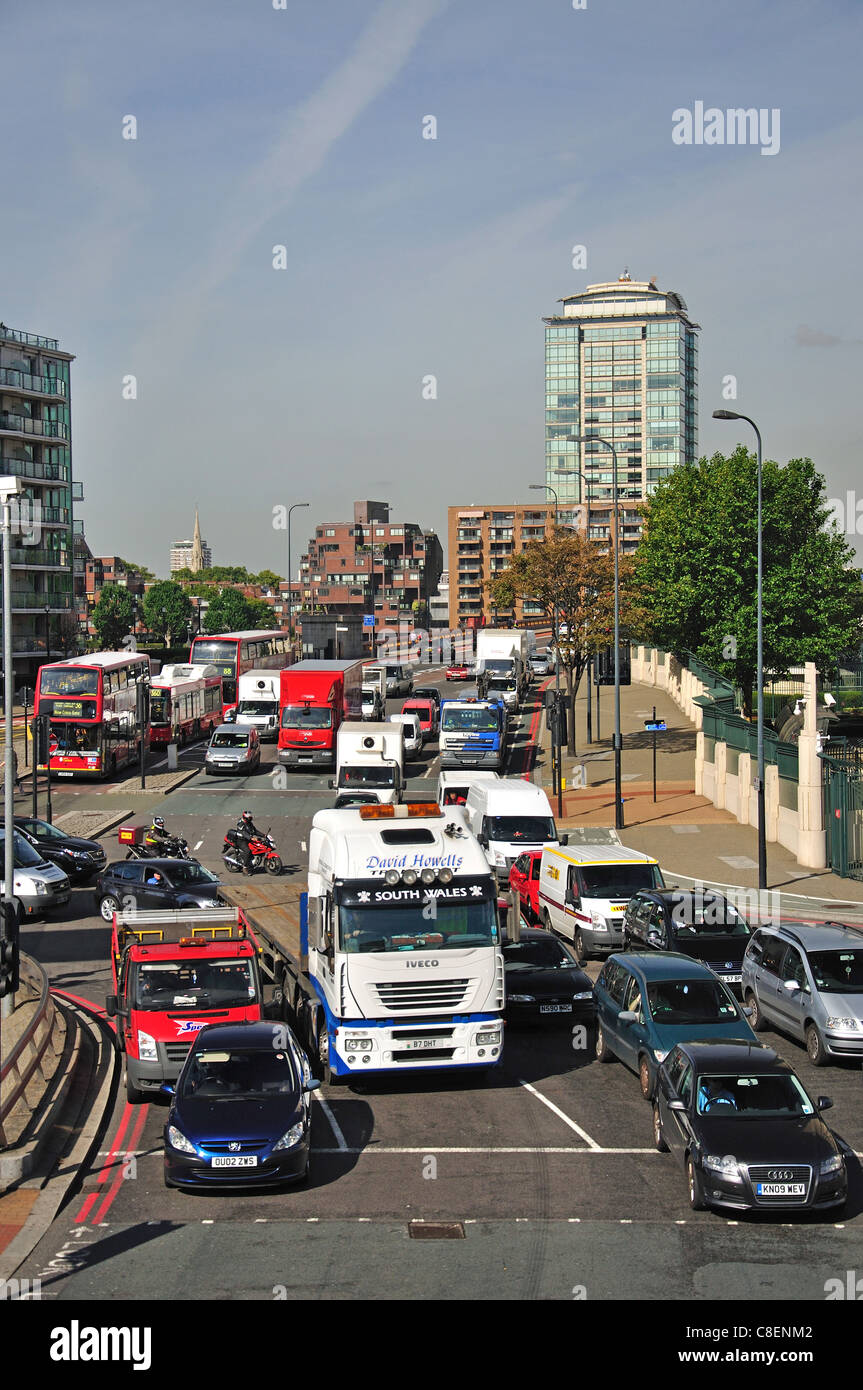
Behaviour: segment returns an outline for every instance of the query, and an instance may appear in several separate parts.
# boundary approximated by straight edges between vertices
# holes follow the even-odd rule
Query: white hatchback
[[[389,716],[388,722],[402,724],[404,730],[405,750],[406,754],[419,752],[422,746],[422,732],[418,716],[410,713],[397,713]]]

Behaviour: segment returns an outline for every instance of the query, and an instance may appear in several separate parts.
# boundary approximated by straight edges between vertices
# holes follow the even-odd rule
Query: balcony
[[[69,522],[69,512],[67,508],[47,507],[41,509],[41,523],[54,525],[59,524],[68,526]]]
[[[47,350],[59,351],[59,345],[58,340],[10,329],[4,325],[0,333],[0,339],[16,342],[23,345]]]
[[[15,368],[3,367],[0,371],[0,387],[5,386],[27,392],[64,397],[66,396],[66,383],[58,378],[31,374]]]
[[[13,589],[10,596],[12,611],[44,610],[48,606],[52,612],[68,610],[72,605],[72,595],[61,593],[34,593],[30,591],[17,592]]]
[[[11,564],[32,567],[44,566],[59,569],[68,569],[70,564],[68,552],[33,548],[29,547],[12,547],[11,552]]]
[[[11,475],[37,481],[67,483],[70,470],[66,464],[42,464],[28,459],[0,458],[0,472]]]
[[[17,415],[7,411],[0,411],[0,431],[28,434],[44,438],[68,440],[69,432],[68,427],[65,423],[57,421],[49,421],[25,416]]]

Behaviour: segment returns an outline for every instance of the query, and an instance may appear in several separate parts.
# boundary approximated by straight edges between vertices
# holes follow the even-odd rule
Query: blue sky
[[[840,0],[716,0],[707,7],[687,0],[588,0],[584,11],[565,0],[292,0],[280,11],[268,0],[44,1],[0,16],[4,62],[4,208],[0,228],[0,318],[12,326],[55,336],[78,358],[73,366],[73,454],[88,542],[96,553],[120,553],[166,573],[170,540],[190,533],[196,504],[216,561],[285,570],[285,536],[270,525],[273,506],[309,500],[308,522],[346,518],[356,497],[391,500],[394,516],[446,531],[446,505],[528,499],[527,485],[544,479],[543,319],[564,295],[623,272],[682,292],[700,332],[700,452],[733,449],[739,431],[709,417],[727,403],[759,420],[768,457],[812,456],[836,497],[859,486],[861,332],[859,63],[863,9]],[[672,112],[700,100],[707,106],[781,109],[781,151],[771,158],[750,147],[675,145]],[[587,245],[587,270],[571,269],[572,245]],[[720,398],[725,375],[738,377],[737,402]],[[286,245],[288,269],[272,269],[273,245]],[[437,376],[438,399],[421,399],[425,375]],[[122,139],[123,116],[136,116],[138,140]],[[136,376],[138,399],[122,400],[122,378]],[[422,140],[423,116],[436,116],[437,140]]]

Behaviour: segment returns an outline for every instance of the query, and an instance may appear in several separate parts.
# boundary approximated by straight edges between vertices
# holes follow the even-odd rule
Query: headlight
[[[739,1166],[736,1157],[731,1155],[722,1156],[712,1155],[706,1155],[703,1160],[703,1166],[729,1181],[738,1182],[742,1181],[739,1172]]]
[[[836,1154],[822,1161],[819,1168],[819,1172],[823,1176],[844,1170],[844,1160],[841,1154]]]
[[[137,1038],[138,1055],[140,1060],[152,1061],[156,1061],[158,1057],[156,1043],[153,1037],[138,1029]]]
[[[492,1032],[479,1033],[476,1035],[475,1042],[477,1046],[498,1046],[501,1042],[501,1031],[498,1029]]]
[[[194,1147],[188,1139],[173,1125],[169,1125],[167,1131],[167,1139],[172,1148],[180,1152],[194,1155],[196,1151]]]
[[[43,882],[39,880],[35,880],[35,891],[37,895],[47,895],[49,891],[47,885]]]
[[[827,1017],[825,1026],[829,1029],[845,1031],[857,1031],[860,1026],[857,1019],[848,1017]]]
[[[304,1133],[304,1123],[300,1121],[289,1129],[278,1141],[274,1146],[274,1151],[287,1149],[295,1146],[302,1140]]]
[[[495,867],[506,867],[506,858],[504,854],[496,850],[493,851]]]
[[[593,990],[575,993],[572,997],[574,1001],[587,1001],[593,999]]]
[[[357,1038],[349,1038],[344,1041],[344,1048],[346,1052],[361,1052],[373,1050],[373,1042],[371,1039]]]
[[[591,922],[594,930],[603,932],[608,930],[606,921],[599,913],[593,912],[591,914]]]
[[[668,1050],[654,1050],[653,1054],[657,1063],[662,1063],[668,1055]]]
[[[183,1154],[195,1154],[196,1151],[195,1144],[190,1144],[188,1139],[185,1134],[181,1134],[175,1125],[168,1125],[168,1144]]]
[[[508,1002],[517,1003],[522,1003],[535,1002],[535,996],[527,994],[508,994],[507,997]]]

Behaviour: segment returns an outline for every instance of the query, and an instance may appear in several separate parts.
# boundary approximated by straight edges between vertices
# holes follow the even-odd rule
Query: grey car
[[[221,724],[214,730],[205,755],[205,771],[207,775],[237,773],[249,773],[257,770],[261,759],[259,735],[253,727],[233,724]]]
[[[757,1032],[770,1025],[805,1044],[810,1061],[817,1067],[842,1058],[863,1059],[863,930],[830,921],[821,925],[759,928],[750,940],[742,963],[742,991],[745,1002],[751,1007],[751,1025]]]
[[[413,691],[413,676],[409,667],[401,664],[394,664],[386,663],[385,667],[386,675],[386,696],[410,696]]]

